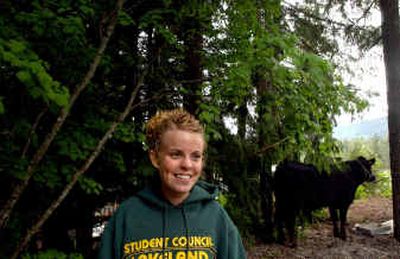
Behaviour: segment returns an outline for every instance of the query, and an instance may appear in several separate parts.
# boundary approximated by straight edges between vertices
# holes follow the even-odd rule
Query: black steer
[[[278,242],[285,243],[284,227],[286,228],[289,239],[287,245],[294,247],[296,246],[296,217],[301,213],[308,216],[312,210],[324,207],[329,207],[330,216],[333,223],[333,232],[334,236],[346,240],[346,234],[345,226],[348,208],[354,200],[355,192],[359,185],[366,181],[374,181],[375,177],[371,171],[371,166],[375,163],[375,159],[368,160],[363,157],[359,157],[356,160],[346,161],[339,169],[335,169],[329,174],[325,172],[319,172],[315,166],[296,162],[284,162],[278,165],[274,178],[275,190],[275,220],[278,231]],[[340,230],[338,227],[338,210],[340,218]]]

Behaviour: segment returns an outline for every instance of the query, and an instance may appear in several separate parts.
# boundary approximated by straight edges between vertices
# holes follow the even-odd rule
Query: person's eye
[[[180,157],[180,153],[176,152],[174,152],[170,154],[170,157],[174,159],[178,159]]]
[[[202,159],[202,155],[200,154],[194,154],[190,157],[192,157],[192,160],[197,161],[201,160]]]

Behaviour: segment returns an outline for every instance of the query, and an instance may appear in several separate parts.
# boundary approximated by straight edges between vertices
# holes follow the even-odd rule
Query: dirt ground
[[[356,223],[369,223],[374,222],[381,223],[386,221],[392,219],[392,203],[391,199],[377,197],[374,197],[363,200],[358,200],[353,203],[349,210],[348,217],[348,226],[347,228],[348,238],[345,242],[332,236],[332,228],[329,220],[325,220],[319,223],[314,224],[308,227],[299,238],[297,248],[290,248],[276,244],[258,244],[249,251],[248,256],[249,259],[275,258],[321,258],[336,259],[369,258],[373,259],[380,258],[400,258],[400,243],[395,240],[392,235],[380,236],[372,237],[356,233],[353,229]]]

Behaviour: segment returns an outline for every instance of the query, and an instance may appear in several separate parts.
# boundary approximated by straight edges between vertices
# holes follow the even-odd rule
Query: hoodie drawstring
[[[188,257],[188,253],[190,249],[189,240],[189,232],[187,216],[185,210],[184,206],[182,206],[181,209],[183,219],[184,223],[185,233],[187,242],[186,245],[187,245],[186,250],[186,258]]]
[[[167,206],[163,206],[162,218],[162,235],[163,239],[162,246],[162,257],[164,258],[168,258],[168,255],[164,253],[166,248],[165,245],[166,232],[167,224],[168,210]],[[181,209],[182,216],[185,230],[185,234],[187,242],[186,243],[186,257],[188,257],[188,253],[190,249],[189,231],[188,221],[186,212],[184,206],[182,206]]]
[[[167,258],[168,257],[165,253],[165,248],[166,230],[166,226],[167,222],[166,222],[168,215],[168,210],[166,206],[164,204],[163,208],[162,223],[162,241],[163,239],[162,246],[162,257],[163,257]]]

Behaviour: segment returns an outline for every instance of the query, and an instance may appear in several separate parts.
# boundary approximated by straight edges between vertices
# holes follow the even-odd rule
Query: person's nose
[[[185,156],[182,161],[181,164],[182,167],[185,168],[190,168],[192,167],[192,163],[193,163],[190,157],[189,156]]]

